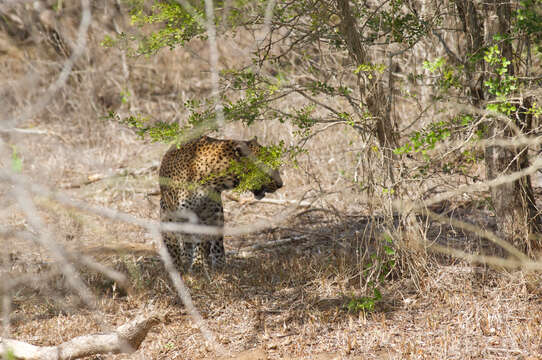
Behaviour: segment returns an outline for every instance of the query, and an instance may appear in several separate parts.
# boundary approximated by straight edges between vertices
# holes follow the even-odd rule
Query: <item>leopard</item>
[[[180,272],[187,270],[192,271],[196,269],[218,269],[226,264],[223,233],[224,221],[224,210],[221,196],[223,191],[237,188],[241,180],[238,172],[229,171],[233,163],[242,164],[257,163],[257,157],[262,149],[256,137],[250,140],[217,139],[205,135],[178,146],[173,144],[162,159],[159,171],[160,197],[160,221],[172,223],[188,223],[211,226],[220,230],[213,234],[195,234],[179,231],[161,231],[162,239],[176,269]],[[272,193],[281,188],[283,183],[278,169],[263,166],[260,163],[259,168],[265,168],[263,181],[255,188],[250,190],[259,201],[268,193]]]

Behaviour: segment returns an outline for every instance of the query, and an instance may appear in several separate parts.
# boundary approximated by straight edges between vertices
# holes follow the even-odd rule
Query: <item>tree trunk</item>
[[[386,169],[388,179],[392,185],[395,183],[392,162],[394,155],[393,150],[397,145],[396,126],[391,116],[392,88],[392,65],[387,70],[389,77],[387,88],[379,75],[375,72],[368,77],[360,73],[360,76],[365,76],[360,87],[360,94],[372,116],[376,119],[375,134],[381,148]],[[366,64],[370,62],[369,57],[363,44],[357,21],[353,15],[349,0],[337,0],[337,8],[341,21],[340,23],[341,33],[346,44],[350,55],[358,65]]]
[[[498,230],[502,237],[522,251],[532,255],[532,251],[538,246],[533,235],[540,232],[541,226],[541,221],[536,209],[534,195],[529,175],[519,180],[492,187],[491,196],[497,218]],[[492,0],[481,7],[471,0],[457,0],[455,4],[465,37],[467,54],[477,54],[484,49],[484,45],[493,43],[493,36],[497,34],[504,36],[511,34],[511,4],[502,0]],[[488,146],[485,151],[486,178],[491,180],[525,168],[529,166],[528,149],[524,146],[509,147],[495,146]],[[528,134],[532,131],[532,115],[526,111],[531,107],[532,99],[526,98],[519,104],[517,112],[511,115],[511,125],[499,119],[495,119],[489,126],[487,130],[487,139],[493,139],[498,137],[511,140],[517,135]],[[466,69],[466,75],[469,80],[469,90],[472,104],[477,107],[482,107],[484,102],[491,97],[484,88],[486,65],[483,61]],[[504,41],[499,44],[502,56],[511,61],[507,71],[509,75],[514,75],[513,50],[511,41]]]
[[[541,233],[541,218],[536,206],[530,176],[525,176],[519,180],[492,187],[491,196],[497,219],[498,231],[504,238],[520,250],[532,256],[533,251],[540,248],[539,237],[535,235]],[[491,146],[486,149],[486,173],[489,180],[529,167],[528,150],[526,146],[507,147]],[[532,115],[526,112],[531,106],[531,98],[526,98],[516,114],[515,124],[523,134],[528,133],[532,130]],[[512,139],[512,130],[501,122],[495,122],[490,129],[490,137],[497,137],[500,133],[502,137]]]
[[[534,235],[541,232],[541,218],[536,207],[530,176],[525,176],[519,180],[492,187],[491,196],[497,218],[498,230],[502,237],[527,254],[533,255],[533,250],[540,248],[538,237]],[[491,146],[486,149],[485,159],[486,163],[486,174],[489,180],[512,173],[529,167],[528,146],[511,146],[505,147]],[[516,128],[514,129],[503,121],[496,120],[492,123],[488,134],[490,138],[501,137],[512,141],[514,136],[528,134],[533,131],[532,116],[528,111],[532,105],[532,98],[523,98],[519,104],[518,109],[511,119]],[[502,35],[511,35],[511,8],[509,2],[500,2],[503,0],[496,0],[490,6],[497,16],[498,20],[494,31],[488,31],[492,37],[495,33]],[[511,61],[508,67],[508,73],[513,76],[515,72],[513,61],[513,50],[511,42],[506,41],[501,44],[501,55]]]

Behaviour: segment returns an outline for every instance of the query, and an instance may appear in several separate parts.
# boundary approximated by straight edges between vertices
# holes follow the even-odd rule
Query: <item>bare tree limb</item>
[[[104,180],[117,177],[126,176],[139,176],[143,174],[149,173],[158,170],[159,164],[156,160],[152,165],[145,167],[137,169],[131,170],[123,169],[119,169],[110,174],[93,174],[88,176],[86,180],[80,183],[70,183],[62,184],[60,188],[67,189],[80,188],[93,183]],[[155,193],[159,195],[159,192]]]
[[[56,132],[49,130],[38,129],[32,128],[10,128],[8,129],[0,129],[1,134],[2,133],[14,133],[28,135],[26,134],[37,135],[45,135],[54,136],[66,143],[70,142],[64,137]]]
[[[118,327],[115,331],[104,334],[83,335],[72,339],[56,346],[37,346],[24,342],[10,339],[0,338],[0,354],[6,358],[10,358],[30,360],[36,359],[43,360],[49,360],[76,359],[96,354],[125,353],[130,353],[137,350],[151,328],[159,322],[159,318],[154,314],[149,315],[140,315],[133,320]]]
[[[281,199],[268,199],[264,198],[259,200],[249,199],[248,200],[242,199],[234,195],[230,194],[225,194],[225,197],[230,200],[243,204],[248,203],[250,204],[255,203],[264,203],[278,205],[295,205],[299,207],[309,207],[312,205],[310,202],[297,200]]]
[[[295,236],[288,238],[281,239],[273,241],[263,242],[265,243],[259,243],[249,246],[241,248],[239,250],[235,250],[227,251],[228,255],[233,255],[237,256],[246,257],[251,253],[255,251],[270,248],[286,245],[296,241],[305,240],[308,238],[308,235],[298,235],[300,236]]]

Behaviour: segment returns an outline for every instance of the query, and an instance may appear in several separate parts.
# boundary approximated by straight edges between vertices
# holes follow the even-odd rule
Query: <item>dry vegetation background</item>
[[[132,130],[106,117],[110,109],[122,114],[141,112],[163,121],[184,121],[188,113],[182,105],[189,98],[208,96],[211,91],[207,43],[194,41],[183,49],[163,50],[153,57],[128,58],[118,49],[104,49],[100,44],[105,35],[125,30],[129,20],[118,2],[97,0],[90,3],[92,16],[85,45],[65,80],[61,73],[75,50],[82,6],[76,2],[0,2],[0,149],[1,153],[0,212],[0,294],[2,298],[1,336],[40,345],[56,345],[79,335],[106,332],[142,314],[157,313],[161,321],[150,332],[137,352],[130,355],[95,355],[92,359],[211,359],[219,357],[245,359],[542,359],[542,310],[539,275],[470,263],[428,251],[427,244],[451,245],[474,254],[484,251],[500,254],[489,242],[450,223],[442,225],[422,218],[412,219],[412,227],[401,233],[394,226],[385,194],[368,194],[352,184],[351,177],[379,179],[379,157],[371,154],[371,142],[361,138],[351,128],[341,125],[322,131],[308,141],[308,153],[299,157],[299,167],[287,166],[281,171],[285,187],[258,203],[249,195],[229,194],[225,199],[227,229],[260,222],[266,225],[257,231],[225,237],[229,267],[209,278],[191,274],[182,275],[195,305],[217,342],[206,339],[178,298],[147,229],[119,218],[124,213],[139,219],[158,220],[157,166],[168,145],[142,141]],[[382,298],[373,312],[348,312],[349,300],[371,294],[363,269],[373,255],[382,258],[383,233],[405,241],[397,250],[396,269],[381,285]],[[272,120],[246,127],[231,123],[214,136],[247,140],[256,134],[261,144],[296,143],[295,127]],[[478,224],[482,229],[495,229],[494,219],[481,194],[453,198],[440,209],[453,218]],[[254,40],[248,32],[220,36],[219,66],[229,67],[246,59]],[[284,99],[284,108],[300,105],[304,99],[293,96]],[[432,184],[407,194],[418,199]],[[452,189],[467,179],[455,179],[448,189]],[[116,270],[108,276],[101,270],[103,266]],[[123,275],[125,280],[115,282],[110,277]],[[87,290],[93,295],[86,298],[79,296]],[[115,219],[103,214],[112,209]],[[396,110],[408,113],[408,105]]]

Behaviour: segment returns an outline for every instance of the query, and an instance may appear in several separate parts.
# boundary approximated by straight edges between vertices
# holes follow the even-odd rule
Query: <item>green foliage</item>
[[[432,73],[434,73],[443,68],[446,63],[446,60],[442,57],[438,57],[440,58],[436,58],[433,62],[426,60],[423,63],[423,67]]]
[[[107,117],[110,119],[133,128],[138,136],[142,138],[149,137],[154,142],[162,142],[171,143],[178,139],[179,133],[179,125],[176,123],[157,122],[150,124],[149,118],[141,115],[132,115],[122,119],[117,113],[110,111]]]
[[[107,47],[112,47],[117,46],[123,49],[131,56],[144,55],[152,55],[162,48],[167,47],[171,49],[185,44],[185,42],[197,37],[205,35],[205,28],[201,25],[204,20],[203,2],[193,2],[191,11],[187,10],[176,1],[172,0],[155,1],[149,11],[145,6],[145,1],[141,0],[126,0],[130,13],[132,24],[141,30],[146,26],[151,25],[159,26],[157,30],[145,35],[141,32],[130,34],[122,33],[116,38],[107,35],[102,42],[102,46]]]
[[[100,44],[104,47],[106,48],[110,48],[114,47],[119,44],[118,43],[117,39],[109,35],[105,35],[103,40],[102,40]]]
[[[240,121],[248,125],[264,118],[264,114],[273,116],[283,122],[288,121],[297,127],[296,136],[309,137],[314,126],[322,120],[315,115],[320,106],[312,102],[297,108],[284,109],[271,106],[273,102],[281,98],[289,90],[284,87],[290,66],[286,61],[274,62],[279,58],[264,48],[254,53],[253,65],[242,69],[226,69],[220,73],[224,88],[237,92],[233,100],[224,89],[220,98],[225,122]],[[151,55],[164,47],[184,46],[189,39],[206,37],[204,1],[189,1],[191,6],[188,10],[175,0],[125,0],[135,31],[130,34],[121,34],[117,37],[105,37],[102,44],[109,47],[115,46],[125,50],[130,55]],[[290,31],[291,41],[302,40],[298,45],[302,50],[303,45],[319,38],[329,40],[340,48],[347,49],[336,26],[341,20],[335,12],[335,4],[308,0],[291,2],[277,2],[273,10],[272,27],[274,32],[281,27],[309,25],[302,31],[310,31],[309,37],[295,31]],[[375,36],[397,42],[405,42],[410,46],[429,30],[429,23],[417,16],[403,0],[392,0],[389,4],[375,12],[364,7],[359,12],[352,6],[353,15],[367,22],[367,26],[375,31]],[[172,141],[175,132],[181,137],[192,129],[216,130],[217,121],[214,101],[204,99],[184,103],[189,112],[187,124],[181,127],[158,122],[152,124],[145,118],[139,115],[133,115],[122,121],[126,124],[135,128],[140,135],[148,134],[153,141]],[[222,12],[226,5],[221,1],[215,1],[215,25],[225,27],[229,25],[234,33],[237,26],[261,26],[268,1],[233,0],[229,3],[227,16]],[[361,102],[353,97],[351,89],[343,85],[333,85],[318,78],[320,70],[318,63],[310,60],[313,55],[301,50],[302,55],[311,65],[306,69],[318,79],[299,88],[303,91],[310,91],[313,96],[324,95],[345,97],[352,105]],[[347,111],[334,112],[332,120],[344,122],[361,131],[360,123],[373,121],[371,116],[359,118],[359,114],[368,114],[364,108],[355,115]],[[353,72],[357,74],[363,73],[370,80],[377,74],[382,74],[386,68],[383,64],[360,64]],[[268,76],[253,67],[262,67],[266,62],[278,70],[275,76]],[[122,101],[127,101],[129,94],[125,94]],[[368,38],[362,41],[373,41]]]
[[[374,73],[382,74],[385,70],[386,66],[382,64],[362,64],[358,66],[354,72],[356,74],[361,73],[359,72],[367,73],[367,75],[368,79],[372,79]]]
[[[483,152],[478,152],[474,153],[469,150],[462,150],[459,148],[448,154],[454,154],[451,160],[447,161],[439,156],[438,157],[430,156],[430,152],[438,144],[453,136],[456,137],[468,137],[470,142],[475,142],[485,138],[487,129],[485,124],[475,124],[475,117],[467,112],[456,116],[448,121],[442,121],[430,124],[427,128],[423,129],[412,134],[409,141],[401,147],[394,149],[394,153],[399,155],[408,154],[421,153],[426,164],[417,166],[417,173],[413,174],[414,178],[424,177],[428,175],[431,168],[431,164],[435,162],[441,166],[438,170],[445,174],[460,173],[458,174],[468,175],[471,168],[483,159]]]
[[[315,81],[311,83],[310,82],[309,87],[310,89],[312,94],[315,95],[321,94],[334,95],[337,93],[337,90],[332,86],[324,82],[320,81]]]
[[[436,59],[432,62],[426,60],[423,64],[423,67],[432,73],[434,73],[438,76],[436,84],[437,88],[445,93],[452,88],[458,89],[462,89],[461,76],[463,73],[463,65],[453,66],[449,65],[444,58],[441,57]]]
[[[517,88],[517,79],[515,76],[509,75],[509,66],[511,65],[511,61],[502,56],[500,51],[497,45],[492,46],[485,52],[484,59],[493,71],[491,77],[487,80],[483,82],[489,93],[495,96],[496,101],[487,105],[486,109],[509,115],[516,111],[516,106],[509,102],[509,97]]]
[[[121,102],[124,104],[126,104],[131,95],[129,91],[123,91],[123,93],[122,91],[120,95],[121,97]]]
[[[371,259],[364,267],[362,273],[364,277],[368,279],[376,273],[377,275],[375,279],[371,279],[368,283],[372,295],[359,297],[353,296],[346,306],[349,311],[355,313],[362,311],[365,312],[373,312],[377,303],[382,299],[382,295],[378,287],[382,285],[395,267],[396,263],[396,253],[393,247],[393,241],[391,237],[385,236],[383,240],[382,248],[384,252],[382,255],[372,254],[370,258]]]
[[[201,134],[216,130],[216,112],[210,100],[207,99],[203,101],[193,100],[189,100],[184,103],[185,108],[189,111],[186,125],[180,127],[178,123],[152,122],[150,118],[139,114],[131,115],[125,118],[121,118],[117,113],[110,111],[107,116],[110,119],[121,123],[135,129],[138,135],[143,138],[147,136],[154,142],[164,142],[168,143],[175,142],[179,143],[179,139],[184,139],[185,135],[194,129],[202,129]],[[227,122],[240,121],[248,125],[261,118],[262,113],[265,109],[265,97],[269,95],[267,89],[248,89],[245,93],[238,101],[232,101],[222,98],[224,120]],[[128,94],[123,94],[123,99],[130,95]]]
[[[531,107],[532,108],[529,108],[527,112],[528,114],[532,114],[534,117],[538,117],[542,116],[542,107],[541,107],[535,102],[534,102]]]
[[[420,152],[424,155],[426,155],[428,151],[434,149],[437,143],[451,136],[450,124],[444,121],[440,121],[435,123],[431,123],[428,128],[416,132],[410,136],[410,141],[404,145],[393,150],[395,154],[401,154],[416,153]]]
[[[188,11],[176,1],[172,0],[154,2],[150,12],[146,13],[143,6],[143,1],[135,0],[130,12],[132,24],[141,28],[146,25],[158,24],[162,27],[157,31],[140,38],[137,53],[146,55],[153,54],[160,49],[164,47],[174,48],[197,36],[204,34],[206,30],[200,25],[204,17],[203,2],[194,2],[192,9],[192,13]]]
[[[11,167],[13,172],[18,173],[20,173],[22,170],[22,160],[17,152],[17,150],[15,146],[11,146],[12,148]]]
[[[17,359],[14,352],[11,348],[7,348],[2,355],[3,355],[3,358],[7,360],[15,360]]]
[[[261,91],[247,91],[243,98],[235,102],[229,101],[224,101],[224,115],[226,120],[231,121],[241,121],[247,125],[250,125],[260,117],[265,101],[265,97],[266,93]]]
[[[282,156],[287,151],[282,141],[278,145],[266,146],[262,146],[254,161],[248,158],[243,158],[239,161],[233,161],[227,171],[240,179],[240,183],[235,189],[236,192],[242,192],[260,189],[270,181],[270,178],[266,171],[278,169],[282,164]]]
[[[413,12],[412,13],[403,0],[391,0],[388,8],[384,8],[374,14],[374,10],[364,6],[361,11],[362,17],[367,19],[367,24],[370,30],[367,34],[368,41],[373,41],[379,38],[383,37],[386,42],[390,43],[394,42],[399,43],[405,43],[411,46],[420,40],[430,29],[430,23]]]
[[[382,283],[395,267],[395,261],[396,253],[393,247],[393,241],[391,237],[385,236],[383,240],[382,248],[385,253],[379,257],[376,253],[371,255],[371,261],[366,264],[364,268],[363,274],[368,277],[373,267],[377,267],[379,270],[378,282]]]
[[[316,108],[315,105],[311,104],[302,107],[298,109],[295,109],[295,116],[291,116],[292,123],[300,129],[308,129],[312,127],[316,124],[315,118],[312,116]]]
[[[226,122],[241,121],[247,125],[251,125],[255,121],[260,118],[263,110],[265,92],[256,91],[247,91],[243,97],[236,101],[232,101],[227,99],[223,99],[222,104],[222,113]],[[210,131],[216,129],[212,126],[216,124],[216,111],[209,101],[203,102],[191,100],[185,103],[185,107],[190,111],[187,122],[189,125],[179,130],[179,136],[188,129],[204,125],[207,125]]]
[[[239,193],[247,191],[257,190],[268,184],[271,179],[268,172],[278,169],[283,163],[282,159],[284,155],[289,149],[285,147],[284,142],[280,142],[278,145],[264,146],[261,147],[259,153],[255,154],[254,158],[245,157],[238,160],[231,161],[230,165],[224,172],[211,175],[195,184],[183,184],[183,186],[188,186],[188,189],[197,188],[198,186],[205,185],[214,180],[219,178],[233,176],[239,179],[239,184],[235,187],[234,191]]]
[[[353,297],[351,299],[348,303],[347,306],[348,311],[353,313],[366,312],[371,312],[375,310],[375,306],[382,298],[381,292],[377,288],[373,288],[373,293],[371,296]]]
[[[519,2],[519,5],[515,12],[515,19],[516,21],[512,28],[512,33],[521,33],[531,35],[536,43],[542,40],[542,0],[524,0]]]
[[[250,69],[236,70],[230,69],[222,72],[221,74],[224,78],[240,96],[237,100],[231,100],[224,96],[221,98],[222,110],[225,122],[229,122],[240,121],[247,125],[252,125],[255,121],[263,119],[263,113],[268,110],[267,106],[269,99],[279,88],[280,82],[274,83],[260,75],[254,74]],[[214,106],[214,102],[209,99],[201,100],[189,100],[184,103],[185,108],[190,112],[187,121],[187,126],[179,129],[179,137],[189,129],[204,126],[210,130],[215,130],[216,122],[216,110]]]

